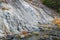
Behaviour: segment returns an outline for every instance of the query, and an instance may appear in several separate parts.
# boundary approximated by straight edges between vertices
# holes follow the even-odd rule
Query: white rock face
[[[14,34],[18,34],[21,33],[21,31],[25,30],[25,31],[35,31],[36,30],[38,31],[39,29],[37,25],[38,25],[38,22],[40,22],[41,24],[47,24],[50,23],[53,20],[53,17],[50,16],[50,15],[47,14],[42,8],[37,8],[37,7],[35,7],[32,5],[24,1],[24,0],[7,0],[8,4],[5,3],[0,3],[0,30],[2,30],[0,31],[1,33],[3,32],[4,34],[5,32],[12,33],[13,32]],[[5,9],[1,9],[3,6]],[[1,32],[1,31],[3,31]]]

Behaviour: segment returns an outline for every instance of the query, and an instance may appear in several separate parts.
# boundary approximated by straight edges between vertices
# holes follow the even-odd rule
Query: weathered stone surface
[[[53,17],[51,16],[46,11],[44,11],[44,9],[36,7],[28,3],[23,0],[6,0],[7,1],[7,3],[4,2],[0,3],[0,33],[1,35],[0,36],[3,37],[7,36],[7,39],[10,39],[11,40],[11,39],[14,39],[15,40],[14,38],[12,38],[11,36],[7,36],[7,35],[19,35],[20,36],[22,34],[22,31],[26,31],[27,33],[23,33],[26,34],[25,36],[27,36],[28,33],[28,31],[29,33],[34,32],[39,34],[38,32],[41,30],[39,29],[38,24],[40,25],[40,24],[51,24],[51,22],[53,20]],[[35,39],[34,37],[33,38]],[[16,39],[17,40],[17,39]],[[33,40],[33,39],[32,40]]]

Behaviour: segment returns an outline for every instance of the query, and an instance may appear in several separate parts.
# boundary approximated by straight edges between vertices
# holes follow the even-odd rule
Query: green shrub
[[[60,13],[60,8],[56,11]]]
[[[43,4],[44,4],[49,7],[58,11],[59,13],[60,11],[60,0],[42,0]]]
[[[56,2],[55,2],[51,0],[43,0],[43,4],[44,4],[49,7],[54,8],[52,7],[56,6]]]

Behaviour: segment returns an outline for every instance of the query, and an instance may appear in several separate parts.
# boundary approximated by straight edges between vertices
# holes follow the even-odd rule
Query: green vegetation
[[[44,4],[49,7],[55,10],[60,13],[60,0],[42,0],[43,4]]]

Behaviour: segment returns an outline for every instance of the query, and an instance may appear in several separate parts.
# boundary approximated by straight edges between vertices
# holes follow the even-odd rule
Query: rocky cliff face
[[[31,4],[30,4],[23,0],[7,0],[7,3],[2,3],[4,2],[0,3],[0,35],[1,33],[0,37],[3,37],[7,35],[6,33],[10,34],[14,33],[12,34],[21,34],[21,32],[25,30],[25,31],[30,32],[36,31],[37,32],[40,30],[38,26],[36,25],[41,24],[50,24],[53,19],[53,16],[51,16],[47,13],[48,11],[47,12],[42,9],[43,8],[39,8],[35,6],[34,6]]]

